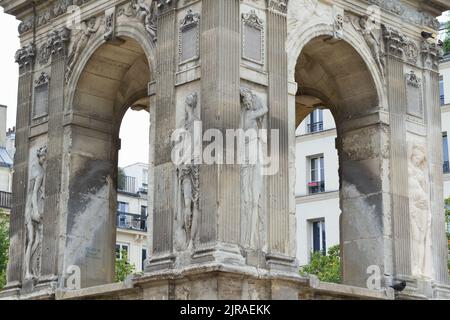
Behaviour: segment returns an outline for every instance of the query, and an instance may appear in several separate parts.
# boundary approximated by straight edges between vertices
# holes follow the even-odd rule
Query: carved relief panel
[[[182,64],[195,60],[199,59],[200,53],[200,16],[198,13],[194,13],[190,8],[180,23],[179,32],[179,63]]]
[[[255,10],[253,9],[248,12],[242,14],[242,58],[257,64],[262,65],[264,64],[264,23]]]
[[[32,124],[36,124],[44,120],[48,114],[49,90],[49,86],[50,78],[48,74],[44,72],[42,72],[38,79],[35,82],[34,96],[34,100],[32,116]]]

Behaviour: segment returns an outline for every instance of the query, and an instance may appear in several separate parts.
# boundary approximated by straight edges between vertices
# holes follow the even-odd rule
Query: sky
[[[18,67],[14,60],[14,56],[16,52],[20,47],[18,35],[18,28],[19,22],[13,16],[5,14],[0,6],[0,37],[2,45],[0,49],[0,104],[8,106],[7,123],[7,128],[11,128],[15,126],[17,103]],[[122,123],[120,135],[122,142],[122,148],[119,154],[119,166],[123,167],[137,162],[148,163],[148,156],[149,116],[147,112],[141,110],[140,112],[129,110],[126,114]]]

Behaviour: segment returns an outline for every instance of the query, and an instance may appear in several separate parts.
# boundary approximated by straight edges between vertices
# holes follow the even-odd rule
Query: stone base
[[[176,269],[147,273],[142,276],[136,276],[123,283],[112,284],[72,291],[57,290],[54,299],[65,300],[93,299],[104,300],[109,299],[130,300],[297,300],[342,299],[395,299],[392,290],[382,291],[372,291],[367,289],[320,282],[315,277],[305,278],[294,273],[279,271],[266,271],[251,267],[232,266],[219,264],[207,264],[200,266],[194,266],[182,269]]]
[[[432,296],[418,294],[420,287],[414,291],[408,286],[404,292],[395,294],[393,289],[384,289],[377,291],[352,286],[321,282],[315,276],[303,277],[295,273],[278,270],[267,270],[245,266],[233,266],[214,263],[176,269],[155,271],[140,275],[131,276],[124,282],[98,286],[77,290],[68,290],[56,289],[52,282],[45,286],[41,284],[36,285],[32,293],[26,293],[19,284],[11,284],[0,293],[0,299],[40,300],[44,299],[51,300],[146,300],[328,300],[332,299],[345,300],[382,300],[405,299],[450,299],[450,286],[444,285],[433,285],[430,290]]]

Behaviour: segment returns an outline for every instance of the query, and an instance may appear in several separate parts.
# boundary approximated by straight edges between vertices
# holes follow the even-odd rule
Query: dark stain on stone
[[[73,226],[76,215],[84,211],[88,205],[90,200],[90,195],[94,195],[107,184],[107,177],[112,174],[112,166],[110,161],[98,160],[86,160],[84,164],[84,169],[76,173],[72,178],[69,187],[70,191],[68,205],[68,222],[67,227],[69,234],[71,229]]]

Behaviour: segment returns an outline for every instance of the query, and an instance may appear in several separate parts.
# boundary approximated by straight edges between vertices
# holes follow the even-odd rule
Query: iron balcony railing
[[[128,193],[136,193],[136,178],[134,177],[129,176],[125,176],[121,178],[119,178],[118,189],[118,191]]]
[[[117,227],[121,229],[132,230],[140,231],[145,232],[147,231],[147,216],[140,215],[127,213],[118,211],[117,214]]]
[[[316,181],[312,182],[309,182],[308,184],[309,194],[314,194],[321,193],[325,192],[325,181]]]
[[[0,191],[0,208],[9,209],[11,209],[11,196],[12,194],[8,192]]]
[[[307,125],[308,134],[309,133],[313,133],[323,131],[323,123],[322,121],[320,122],[312,123]]]
[[[443,166],[443,173],[450,173],[450,166],[449,161],[444,161]]]

